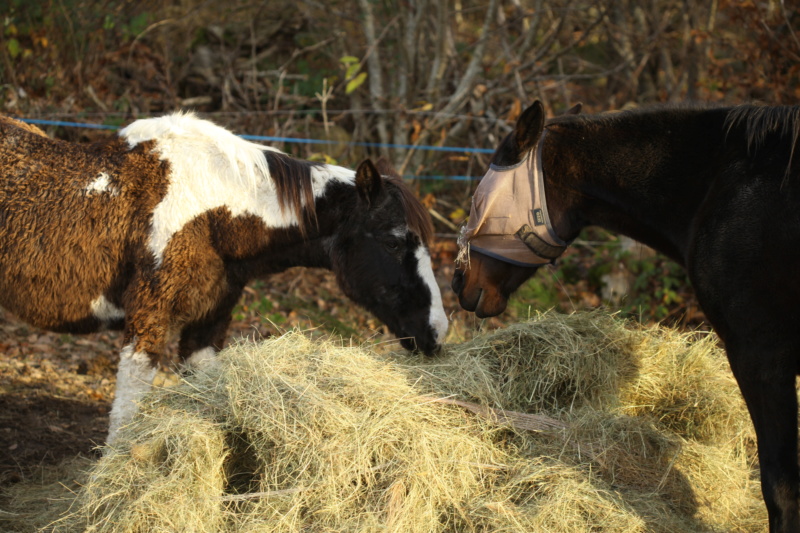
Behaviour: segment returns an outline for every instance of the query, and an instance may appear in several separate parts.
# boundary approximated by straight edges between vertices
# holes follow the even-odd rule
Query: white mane
[[[120,131],[120,136],[126,140],[131,147],[143,142],[151,140],[157,141],[157,151],[162,155],[162,159],[167,159],[174,164],[173,159],[165,156],[184,150],[187,157],[181,164],[187,170],[199,171],[203,174],[213,174],[220,181],[254,190],[270,176],[263,150],[280,152],[274,148],[249,142],[237,136],[228,130],[209,121],[199,118],[192,112],[178,112],[160,117],[137,120]]]

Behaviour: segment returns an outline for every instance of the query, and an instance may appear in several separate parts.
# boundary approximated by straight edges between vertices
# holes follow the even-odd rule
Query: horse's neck
[[[248,277],[264,275],[282,271],[295,266],[330,268],[329,244],[332,236],[350,211],[355,208],[354,172],[340,167],[325,165],[313,168],[311,175],[311,189],[314,205],[303,204],[302,213],[297,222],[272,226],[267,218],[250,215],[238,217],[223,217],[215,225],[219,234],[216,239],[224,249],[223,253],[242,262],[248,268]],[[271,203],[277,210],[280,202],[276,197]],[[282,209],[287,212],[293,207],[285,204]]]
[[[640,117],[633,125],[627,126],[624,122],[588,123],[582,128],[577,127],[557,129],[557,140],[545,156],[545,171],[555,196],[571,210],[572,226],[596,225],[631,237],[647,244],[680,261],[684,259],[691,223],[718,169],[724,150],[724,134],[721,115],[703,116],[699,113],[685,116],[670,116],[662,122],[654,121],[649,124]]]

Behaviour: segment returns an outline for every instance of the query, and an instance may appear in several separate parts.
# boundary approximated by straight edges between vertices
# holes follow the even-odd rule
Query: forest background
[[[762,103],[796,105],[800,97],[800,8],[779,0],[404,0],[229,0],[225,2],[194,0],[0,0],[0,112],[13,116],[119,127],[135,119],[190,108],[240,134],[317,140],[329,143],[270,142],[295,156],[354,167],[363,157],[388,157],[419,193],[434,218],[438,239],[433,255],[440,282],[446,288],[456,250],[455,235],[468,214],[471,196],[493,150],[525,107],[540,98],[551,117],[581,101],[585,112],[602,112],[664,102]],[[686,327],[703,327],[703,318],[681,267],[637,244],[593,228],[586,231],[555,268],[540,273],[516,295],[502,322],[552,307],[565,311],[605,305],[646,322],[661,321]],[[379,331],[380,325],[351,309],[325,274],[308,270],[250,288],[237,311],[236,320],[256,325],[263,332],[293,326],[301,315],[311,325],[352,335],[362,325]],[[85,143],[111,134],[106,130],[46,125],[49,136]],[[444,297],[451,311],[458,306],[447,288]]]

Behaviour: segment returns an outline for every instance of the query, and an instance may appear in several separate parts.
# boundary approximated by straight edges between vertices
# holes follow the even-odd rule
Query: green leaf
[[[344,63],[346,65],[350,65],[354,63],[359,63],[360,60],[356,57],[352,56],[342,56],[344,57],[340,58],[340,62]]]
[[[10,55],[13,60],[20,55],[21,51],[21,47],[19,42],[16,38],[12,38],[7,41],[7,48]]]
[[[367,77],[367,72],[362,72],[357,76],[349,82],[347,83],[345,93],[349,94],[356,90],[360,86],[363,84]]]
[[[359,64],[353,64],[348,67],[346,71],[345,78],[346,79],[350,79],[354,77],[359,70],[360,68]]]

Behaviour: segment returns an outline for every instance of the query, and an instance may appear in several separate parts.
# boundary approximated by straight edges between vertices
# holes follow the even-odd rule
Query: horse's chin
[[[463,270],[456,270],[451,286],[453,290],[458,296],[460,306],[467,311],[475,313],[478,318],[486,318],[499,315],[506,309],[508,300],[496,287],[490,284],[486,284],[485,286],[471,285],[467,283],[467,276]]]
[[[384,317],[378,316],[388,327],[390,331],[399,340],[402,347],[412,353],[422,353],[429,357],[441,353],[442,345],[438,343],[436,333],[427,321],[427,316],[418,315],[416,316],[407,316],[404,322],[400,323],[388,316]]]
[[[507,306],[509,300],[498,291],[483,289],[481,293],[480,297],[474,310],[475,315],[479,318],[487,318],[497,316],[504,312]]]

